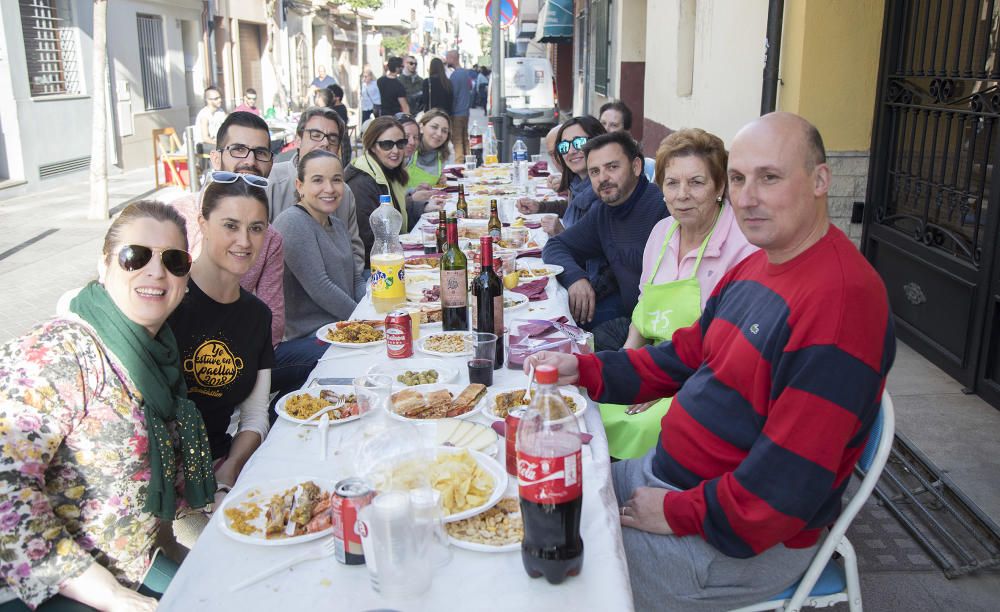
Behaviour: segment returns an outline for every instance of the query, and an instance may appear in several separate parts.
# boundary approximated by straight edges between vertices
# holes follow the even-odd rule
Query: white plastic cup
[[[393,491],[378,494],[369,506],[362,509],[359,515],[359,531],[373,590],[383,595],[391,597],[409,597],[419,595],[429,588],[431,578],[430,565],[424,561],[426,541],[418,535],[408,492]]]
[[[443,522],[444,514],[440,504],[441,493],[429,487],[424,487],[410,491],[410,499],[417,532],[424,540],[426,559],[436,568],[440,568],[448,564],[452,557],[449,540]]]

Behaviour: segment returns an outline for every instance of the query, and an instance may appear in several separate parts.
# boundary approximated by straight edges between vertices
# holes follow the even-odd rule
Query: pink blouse
[[[697,275],[701,289],[701,306],[703,311],[708,298],[723,275],[744,258],[758,249],[749,243],[736,223],[735,215],[731,206],[725,203],[715,229],[706,247]],[[693,250],[683,256],[678,266],[678,252],[680,244],[680,230],[675,230],[652,283],[659,284],[691,277],[697,259],[698,249]],[[656,224],[650,234],[644,250],[642,274],[640,280],[640,294],[648,281],[656,265],[665,239],[670,229],[677,222],[671,217],[667,217]]]

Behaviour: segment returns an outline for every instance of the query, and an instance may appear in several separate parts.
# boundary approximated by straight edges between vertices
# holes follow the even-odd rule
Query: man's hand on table
[[[554,214],[548,214],[543,217],[540,222],[541,228],[548,236],[554,236],[560,233],[565,229],[559,217]]]
[[[550,365],[555,367],[559,374],[558,385],[576,385],[579,379],[579,370],[577,356],[558,352],[551,352],[545,351],[529,356],[525,361],[523,365],[524,372],[527,373],[532,366],[537,367],[540,365]]]
[[[589,280],[582,278],[574,283],[568,288],[569,304],[570,312],[577,323],[585,324],[590,322],[593,318],[596,304],[596,294]]]
[[[669,535],[673,533],[664,515],[663,504],[668,489],[648,487],[638,487],[634,492],[632,497],[621,509],[620,522],[623,527],[629,527],[656,534]]]
[[[561,173],[553,173],[548,176],[546,180],[546,184],[548,188],[554,191],[558,191],[561,181]]]
[[[540,208],[539,202],[529,198],[523,197],[518,199],[517,206],[518,211],[522,214],[533,214],[538,212]]]

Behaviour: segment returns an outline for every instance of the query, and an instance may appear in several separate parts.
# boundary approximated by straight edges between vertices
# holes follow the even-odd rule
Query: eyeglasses
[[[139,245],[123,245],[118,252],[118,264],[124,271],[131,272],[143,269],[151,261],[154,251],[151,247]],[[176,249],[164,249],[159,251],[161,263],[168,272],[177,277],[183,277],[189,273],[192,263],[191,255],[184,250]]]
[[[228,151],[232,157],[240,159],[246,159],[252,152],[256,161],[267,162],[272,161],[273,157],[273,153],[270,149],[262,147],[252,149],[242,144],[233,144],[217,150],[221,152]]]
[[[412,62],[407,62],[407,65],[412,66],[416,66],[416,62],[414,61]]]
[[[247,174],[224,171],[213,171],[211,177],[213,182],[228,184],[233,183],[240,179],[250,185],[256,187],[265,188],[270,184],[267,178],[251,174]]]
[[[393,147],[394,147],[400,150],[404,149],[408,143],[408,139],[404,138],[405,139],[394,140],[382,140],[375,142],[381,150],[387,152],[391,151]]]
[[[330,145],[337,146],[339,145],[341,138],[338,133],[326,133],[318,129],[308,129],[304,132],[309,135],[310,140],[317,142],[327,140]]]
[[[571,146],[578,151],[581,151],[586,143],[589,139],[589,137],[583,136],[579,136],[569,140],[562,140],[557,145],[557,151],[563,155],[569,153]]]

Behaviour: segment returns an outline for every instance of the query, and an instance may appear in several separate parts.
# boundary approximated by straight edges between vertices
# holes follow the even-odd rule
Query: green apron
[[[715,227],[701,244],[691,277],[655,285],[652,284],[667,249],[668,244],[679,224],[675,223],[668,233],[654,268],[633,312],[632,322],[643,337],[659,343],[670,339],[676,330],[694,323],[701,315],[701,298],[700,285],[696,275],[705,250]],[[646,454],[658,441],[661,429],[661,421],[672,400],[662,399],[643,412],[635,415],[626,414],[627,405],[607,404],[599,405],[608,440],[609,452],[612,457],[623,459],[637,458]]]
[[[418,186],[424,183],[433,186],[438,183],[442,175],[443,167],[440,155],[437,155],[437,175],[433,175],[417,165],[417,159],[419,156],[419,151],[415,151],[406,169],[409,178],[405,188],[409,191],[415,190]]]

